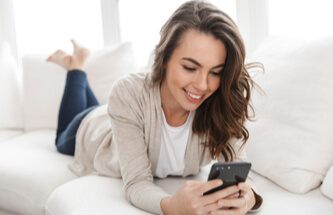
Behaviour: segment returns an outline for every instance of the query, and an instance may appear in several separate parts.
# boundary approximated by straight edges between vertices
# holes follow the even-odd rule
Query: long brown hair
[[[159,84],[165,79],[165,71],[164,67],[168,62],[173,52],[178,45],[181,37],[187,30],[194,29],[209,34],[222,41],[226,48],[227,52],[225,66],[220,77],[220,86],[213,94],[202,103],[196,111],[192,128],[193,132],[203,137],[203,144],[208,147],[212,158],[216,158],[222,155],[227,162],[235,158],[235,153],[229,140],[234,137],[238,139],[242,138],[243,144],[248,140],[249,134],[244,124],[249,117],[249,112],[248,108],[253,109],[249,103],[250,99],[250,92],[253,82],[249,75],[245,63],[245,47],[237,26],[229,16],[211,4],[203,1],[190,1],[181,5],[172,15],[162,28],[160,41],[155,49],[155,55],[152,76],[152,80],[154,84]]]

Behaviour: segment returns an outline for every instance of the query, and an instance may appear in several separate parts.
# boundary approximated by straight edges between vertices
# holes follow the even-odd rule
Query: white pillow
[[[19,129],[23,128],[23,111],[21,89],[19,85],[19,75],[17,65],[14,58],[11,54],[9,44],[7,43],[2,43],[0,46],[0,129]]]
[[[333,201],[333,166],[331,166],[324,179],[323,183],[321,187],[321,192],[326,196],[332,199]]]
[[[286,189],[296,193],[304,193],[319,186],[325,174],[333,161],[333,138],[332,134],[333,124],[333,57],[332,53],[333,47],[333,38],[322,39],[315,41],[300,41],[274,38],[266,40],[252,58],[263,63],[265,67],[265,75],[256,75],[255,80],[265,91],[266,95],[261,95],[254,91],[253,100],[257,121],[248,123],[250,137],[247,147],[247,153],[255,171],[267,177]]]
[[[44,61],[48,55],[25,55],[22,60],[24,75],[24,113],[25,129],[28,130],[45,128],[56,129],[58,112],[63,93],[66,75],[65,70],[55,64]],[[87,61],[85,69],[90,85],[96,96],[100,104],[105,104],[113,82],[121,76],[134,71],[135,69],[135,61],[131,43],[123,43],[118,45],[93,52]]]
[[[128,43],[123,43],[114,47],[106,48],[99,51],[94,52],[88,60],[84,70],[87,72],[90,85],[98,100],[102,104],[106,104],[108,99],[109,92],[114,81],[122,76],[136,71],[136,64],[133,49],[131,43],[127,42]]]

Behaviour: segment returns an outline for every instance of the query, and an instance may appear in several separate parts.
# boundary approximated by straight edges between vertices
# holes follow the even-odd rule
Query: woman
[[[189,1],[180,6],[162,28],[160,43],[156,46],[154,63],[151,72],[132,74],[117,81],[112,88],[107,107],[108,116],[104,105],[97,108],[98,104],[89,87],[85,73],[81,70],[89,51],[74,43],[74,55],[69,55],[60,51],[50,56],[48,60],[56,63],[68,70],[65,91],[60,110],[56,145],[60,152],[71,154],[75,152],[72,170],[79,175],[94,173],[115,177],[122,177],[127,199],[138,208],[157,214],[244,214],[259,208],[263,199],[252,190],[251,180],[221,190],[209,195],[202,195],[207,191],[222,184],[221,180],[213,180],[208,182],[196,181],[188,181],[173,195],[169,195],[153,183],[153,177],[163,178],[170,175],[185,176],[197,174],[200,168],[215,159],[222,161],[245,160],[245,152],[239,143],[245,143],[248,138],[248,133],[244,125],[247,119],[252,81],[244,64],[245,56],[245,48],[237,27],[227,15],[209,3],[198,1]],[[82,110],[77,110],[78,104],[84,104]],[[69,103],[81,96],[80,101]]]

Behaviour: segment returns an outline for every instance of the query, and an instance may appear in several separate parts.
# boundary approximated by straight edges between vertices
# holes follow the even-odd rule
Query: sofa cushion
[[[19,74],[16,61],[10,52],[10,48],[8,43],[0,43],[0,102],[1,106],[0,117],[0,129],[19,129],[23,128],[23,111],[21,91],[20,92],[21,86],[20,88]]]
[[[327,173],[325,177],[322,185],[321,186],[321,191],[324,195],[333,200],[333,165],[332,165]]]
[[[67,168],[68,164],[72,161],[72,157],[60,154],[56,150],[54,145],[55,131],[44,130],[26,133],[1,143],[0,148],[0,208],[20,214],[33,214],[35,215],[44,214],[44,206],[47,199],[54,189],[60,185],[77,177]]]
[[[248,159],[252,161],[254,170],[272,180],[289,191],[300,193],[304,193],[319,186],[330,166],[333,162],[333,138],[332,134],[333,122],[333,100],[331,94],[333,90],[333,63],[332,58],[333,38],[322,39],[315,41],[305,41],[274,38],[266,41],[254,55],[254,59],[263,63],[265,67],[265,75],[256,75],[255,80],[264,90],[266,94],[259,94],[257,90],[253,95],[253,101],[256,114],[256,121],[248,123],[250,137],[247,148]]]
[[[101,215],[112,214],[150,214],[133,206],[127,201],[122,189],[123,183],[121,179],[117,178],[103,177],[95,175],[91,175],[89,176],[84,176],[66,183],[56,189],[49,198],[45,206],[47,215],[86,215],[97,214]],[[185,178],[177,177],[169,177],[165,179],[156,179],[154,182],[165,190],[170,193],[175,193],[176,191],[186,180]],[[188,177],[187,179],[207,180],[206,179],[210,169],[207,165],[199,174],[194,177]]]
[[[63,93],[66,75],[64,69],[54,64],[44,61],[48,57],[45,55],[25,55],[22,60],[24,75],[23,73],[24,95],[24,127],[26,130],[30,130],[42,128],[48,128],[55,129],[56,127],[58,111]],[[114,81],[123,75],[134,71],[135,63],[131,43],[123,43],[118,45],[93,52],[88,59],[84,70],[87,71],[87,75],[92,89],[101,104],[106,104],[109,91]]]
[[[46,215],[86,215],[97,214],[101,215],[112,214],[149,214],[144,211],[138,209],[128,203],[122,190],[123,183],[121,179],[103,177],[92,175],[79,178],[66,183],[57,188],[51,195],[46,204]],[[314,214],[329,215],[333,209],[333,205],[331,201],[323,196],[318,189],[312,191],[303,195],[294,194],[286,191],[266,178],[251,171],[251,175],[264,199],[264,202],[260,210],[256,215],[280,215],[284,214],[303,215],[310,215]],[[154,182],[165,190],[170,193],[175,193],[178,188],[187,180],[200,180],[205,181],[209,172],[209,165],[201,170],[197,176],[187,177],[186,179],[178,177],[169,177],[165,179],[156,179]]]
[[[1,129],[0,132],[0,142],[2,142],[12,138],[21,134],[23,134],[23,130],[19,130],[5,129]]]
[[[260,191],[263,197],[264,201],[259,213],[255,213],[255,215],[312,215],[317,214],[324,215],[328,215],[332,214],[333,208],[332,201],[327,198],[323,196],[318,188],[311,191],[305,194],[300,195],[295,193],[289,192],[279,186],[275,183],[268,179],[260,175],[253,172],[252,177]]]
[[[55,190],[50,197],[45,206],[47,215],[71,215],[78,214],[76,215],[107,214],[147,214],[131,205],[130,203],[126,201],[125,197],[122,192],[122,186],[123,184],[121,179],[97,176],[86,176],[71,181],[63,185]]]

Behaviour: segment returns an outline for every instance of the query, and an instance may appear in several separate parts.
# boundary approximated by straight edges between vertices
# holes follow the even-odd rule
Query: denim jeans
[[[74,155],[75,150],[75,146],[76,134],[80,124],[83,118],[91,111],[99,105],[97,100],[89,85],[86,73],[80,70],[72,70],[67,72],[65,87],[59,111],[58,118],[58,122],[56,136],[56,144],[57,150],[61,153],[69,155]]]

